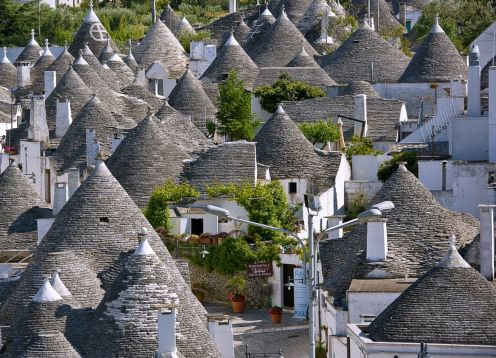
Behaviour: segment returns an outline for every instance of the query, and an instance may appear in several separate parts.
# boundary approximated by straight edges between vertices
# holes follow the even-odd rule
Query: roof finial
[[[47,39],[45,39],[45,48],[48,48],[49,42],[49,40]]]
[[[449,239],[449,247],[452,248],[456,248],[456,236],[454,235],[450,235],[448,241]]]
[[[276,113],[279,114],[284,114],[286,113],[283,108],[281,104],[278,104],[277,110]]]
[[[435,19],[434,26],[432,28],[431,32],[434,33],[440,33],[444,32],[444,31],[440,25],[439,22],[439,18],[440,20],[439,14],[436,14]]]
[[[93,0],[90,0],[90,5],[89,5],[91,10],[93,10]]]
[[[1,63],[11,63],[7,56],[7,48],[5,47],[3,47],[3,56],[0,62]]]
[[[285,14],[285,6],[286,5],[282,4],[281,9],[281,14]]]
[[[34,41],[35,35],[35,30],[33,29],[31,29],[31,37]]]

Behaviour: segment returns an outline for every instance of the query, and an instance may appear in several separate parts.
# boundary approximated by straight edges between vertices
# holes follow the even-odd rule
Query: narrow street
[[[234,336],[235,354],[235,358],[257,358],[261,357],[274,358],[279,357],[280,349],[284,358],[308,358],[308,323],[306,320],[294,319],[291,312],[284,312],[282,324],[273,324],[267,309],[255,309],[247,308],[243,314],[233,314],[229,306],[225,305],[206,303],[205,307],[209,313],[221,313],[230,315],[232,322]],[[250,355],[246,355],[247,351]]]

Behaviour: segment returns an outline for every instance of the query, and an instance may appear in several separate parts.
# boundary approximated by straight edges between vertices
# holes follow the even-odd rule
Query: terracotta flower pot
[[[245,302],[243,301],[232,301],[231,304],[232,309],[233,313],[243,313],[244,311],[245,306]]]
[[[282,313],[280,314],[271,314],[271,318],[273,323],[281,323],[282,319]]]

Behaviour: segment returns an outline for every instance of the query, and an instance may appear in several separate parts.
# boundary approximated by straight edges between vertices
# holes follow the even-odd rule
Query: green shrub
[[[418,176],[418,161],[417,154],[413,152],[403,152],[393,156],[393,158],[387,161],[383,162],[379,168],[377,175],[379,180],[384,182],[397,170],[400,163],[402,162],[406,162],[406,168],[416,176]]]
[[[338,140],[340,135],[338,126],[331,121],[325,121],[321,120],[316,122],[308,122],[302,123],[298,125],[299,128],[308,140],[314,144],[321,143],[334,142]]]
[[[345,151],[347,159],[351,165],[352,161],[352,155],[378,155],[383,153],[373,148],[373,143],[370,138],[362,137],[354,135],[352,138],[352,141],[350,145],[346,147]]]

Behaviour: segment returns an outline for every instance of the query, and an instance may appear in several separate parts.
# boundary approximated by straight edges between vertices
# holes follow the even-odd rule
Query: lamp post
[[[305,244],[301,238],[292,231],[247,220],[231,216],[229,210],[219,207],[211,205],[202,206],[206,213],[221,217],[274,231],[286,233],[296,239],[303,249],[304,257],[303,263],[304,277],[308,286],[309,294],[309,307],[308,311],[309,325],[309,358],[315,358],[315,332],[313,306],[316,289],[317,288],[315,284],[316,280],[314,271],[316,267],[316,261],[315,248],[318,247],[322,235],[318,238],[316,246],[314,242],[313,223],[313,218],[320,209],[320,203],[317,197],[310,195],[305,195],[305,204],[308,209],[308,241],[310,252],[310,257],[306,254]],[[374,205],[359,214],[357,218],[335,226],[323,230],[322,233],[326,233],[337,230],[357,224],[361,224],[365,223],[371,219],[381,217],[383,211],[393,209],[395,205],[389,201],[385,201]],[[309,264],[309,268],[307,272],[306,265],[307,260]]]

